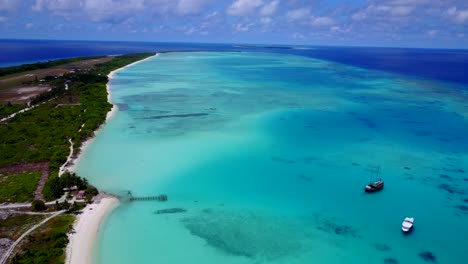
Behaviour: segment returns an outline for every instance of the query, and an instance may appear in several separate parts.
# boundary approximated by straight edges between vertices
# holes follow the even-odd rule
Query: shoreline
[[[65,263],[70,264],[91,264],[93,259],[94,246],[96,242],[97,236],[103,222],[106,218],[119,204],[117,197],[110,195],[101,193],[95,197],[95,202],[89,204],[83,209],[83,213],[77,216],[77,220],[73,223],[74,234],[69,234],[69,242],[66,249]],[[83,142],[79,148],[77,155],[71,160],[71,164],[63,169],[75,173],[83,153],[92,143],[105,124],[114,117],[118,110],[118,107],[112,103],[111,88],[110,84],[116,73],[127,68],[159,55],[157,52],[156,54],[145,59],[137,61],[115,70],[109,73],[106,88],[108,94],[107,99],[112,106],[111,110],[107,114],[104,123],[94,132],[94,136]]]
[[[119,205],[119,200],[113,196],[105,195],[105,197],[99,199],[99,201],[85,207],[82,214],[78,215],[76,220],[73,225],[74,232],[68,235],[69,239],[66,250],[66,259],[65,263],[70,264],[91,264],[93,259],[93,254],[96,242],[97,236],[101,228],[102,224],[110,213]]]
[[[64,171],[76,172],[78,165],[85,150],[89,147],[96,137],[100,132],[105,124],[110,121],[114,117],[118,110],[118,106],[112,103],[111,80],[114,79],[115,74],[122,70],[155,57],[159,56],[160,53],[157,53],[154,55],[139,61],[134,62],[123,67],[110,72],[108,76],[108,81],[106,85],[107,96],[107,100],[112,106],[111,110],[107,114],[104,123],[99,126],[94,132],[94,136],[89,138],[81,144],[76,154],[77,156],[71,159],[67,166],[64,169]]]

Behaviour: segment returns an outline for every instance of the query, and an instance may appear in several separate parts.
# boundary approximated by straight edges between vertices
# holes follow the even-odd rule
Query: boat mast
[[[369,165],[367,170],[370,172],[371,172],[370,177],[370,183],[372,183],[376,181],[381,180],[381,178],[379,178],[380,170],[380,166],[373,166]]]

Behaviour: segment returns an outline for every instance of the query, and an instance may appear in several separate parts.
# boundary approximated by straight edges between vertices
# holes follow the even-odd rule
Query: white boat
[[[414,222],[414,218],[412,218],[406,217],[403,222],[402,225],[402,231],[405,233],[407,233],[411,231],[413,227]]]

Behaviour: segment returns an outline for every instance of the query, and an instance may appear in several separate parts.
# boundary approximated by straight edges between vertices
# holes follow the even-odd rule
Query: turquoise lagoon
[[[468,94],[462,87],[452,84],[363,69],[299,56],[262,53],[183,52],[162,54],[118,72],[111,82],[112,100],[120,108],[115,117],[107,123],[84,154],[77,172],[102,190],[118,195],[129,189],[135,196],[168,194],[169,202],[124,202],[110,214],[99,234],[94,256],[95,263],[318,263],[322,264],[347,263],[466,263],[468,239]],[[386,189],[379,193],[367,194],[362,190],[371,177],[370,166],[380,166]],[[411,235],[402,235],[401,223],[405,216],[415,217],[415,229]],[[156,209],[183,208],[187,212],[174,214],[155,214]]]

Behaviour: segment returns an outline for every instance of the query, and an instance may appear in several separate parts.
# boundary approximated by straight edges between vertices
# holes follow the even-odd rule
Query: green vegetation
[[[0,220],[0,238],[7,238],[12,240],[16,240],[18,238],[26,231],[33,226],[37,224],[47,217],[44,215],[35,215],[23,214],[19,214]]]
[[[39,200],[34,200],[31,205],[34,212],[35,211],[43,211],[47,209],[47,207],[43,201]]]
[[[70,230],[75,218],[71,215],[61,215],[50,220],[27,237],[20,245],[15,256],[10,261],[11,264],[47,263],[51,264],[60,263],[64,263],[65,259],[65,247],[68,242],[67,234]]]
[[[76,185],[78,190],[86,190],[89,188],[95,188],[88,185],[88,181],[84,178],[79,177],[74,173],[65,173],[60,177],[53,177],[49,179],[44,188],[43,193],[46,197],[57,198],[61,197],[64,193],[64,188],[70,188]]]
[[[8,116],[26,107],[26,105],[22,104],[17,104],[11,105],[13,104],[10,104],[6,105],[0,105],[0,119]]]
[[[108,80],[107,76],[111,71],[153,55],[149,53],[117,56],[110,61],[98,65],[88,71],[66,74],[62,77],[50,80],[57,88],[53,89],[53,95],[63,99],[79,97],[79,105],[59,105],[55,103],[46,103],[13,118],[5,124],[0,125],[0,166],[18,162],[49,161],[51,175],[44,189],[44,194],[47,199],[51,200],[58,197],[60,184],[56,184],[56,179],[59,167],[64,163],[69,152],[69,138],[74,142],[75,153],[77,153],[82,142],[94,135],[94,131],[105,121],[107,112],[111,109],[111,105],[107,101],[106,84]],[[69,84],[69,89],[65,90],[62,85],[66,80]],[[24,68],[17,68],[18,72]]]
[[[0,175],[0,202],[24,202],[32,200],[34,196],[34,192],[41,175],[40,172],[28,172],[17,175]]]
[[[0,77],[3,76],[21,73],[23,72],[36,70],[50,68],[56,66],[58,66],[72,63],[82,61],[82,60],[102,58],[102,56],[98,57],[82,57],[66,59],[56,60],[44,62],[40,62],[31,64],[27,64],[16,66],[12,66],[8,67],[0,68]]]

